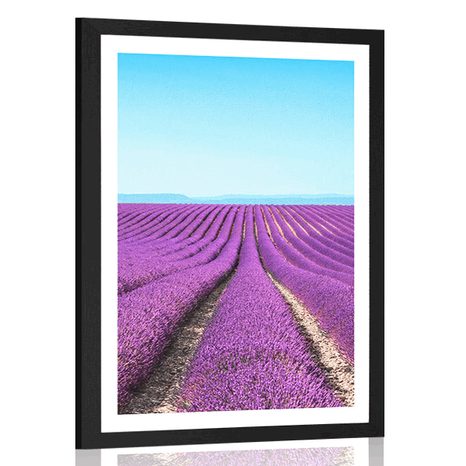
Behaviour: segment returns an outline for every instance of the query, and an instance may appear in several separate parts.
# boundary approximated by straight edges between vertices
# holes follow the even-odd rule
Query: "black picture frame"
[[[384,435],[384,30],[370,30],[190,23],[151,21],[77,18],[76,23],[76,447],[80,449],[236,442],[363,437],[377,437]],[[351,44],[365,44],[369,45],[370,109],[369,140],[370,160],[370,332],[369,423],[195,429],[185,430],[102,433],[101,428],[101,318],[100,313],[101,291],[101,120],[101,82],[101,39],[103,35],[158,36],[172,37]]]

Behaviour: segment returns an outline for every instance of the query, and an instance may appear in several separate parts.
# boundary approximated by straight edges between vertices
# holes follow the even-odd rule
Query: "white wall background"
[[[2,362],[1,393],[2,453],[4,464],[73,465],[74,447],[74,17],[78,16],[141,19],[357,28],[384,28],[386,32],[386,233],[387,389],[385,458],[388,465],[459,464],[464,459],[462,435],[465,431],[464,348],[465,316],[465,230],[466,84],[464,20],[460,2],[390,1],[267,1],[239,0],[227,3],[208,0],[186,1],[45,1],[20,1],[3,6],[0,34],[0,103],[2,135],[0,139],[1,239],[1,282],[0,353]]]

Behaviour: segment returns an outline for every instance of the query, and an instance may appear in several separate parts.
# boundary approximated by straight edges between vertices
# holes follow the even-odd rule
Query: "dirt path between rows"
[[[207,326],[210,322],[217,307],[219,299],[234,273],[228,276],[196,309],[192,311],[176,330],[170,344],[163,355],[162,360],[154,369],[150,378],[137,389],[129,402],[122,410],[120,414],[133,414],[156,413],[176,412],[179,393],[186,373],[198,347]]]
[[[321,328],[317,320],[301,302],[296,298],[292,292],[279,282],[268,272],[269,277],[280,292],[290,307],[294,317],[307,341],[310,346],[312,352],[320,366],[324,369],[327,375],[327,379],[334,389],[336,394],[340,400],[344,402],[346,406],[354,406],[354,367],[340,352],[337,345],[333,341]]]

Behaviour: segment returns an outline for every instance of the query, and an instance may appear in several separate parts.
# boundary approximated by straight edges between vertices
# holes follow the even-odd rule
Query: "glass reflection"
[[[137,449],[137,453],[132,453],[131,449],[121,450],[93,450],[76,452],[76,466],[234,466],[270,465],[277,466],[307,465],[314,466],[383,466],[383,439],[359,439],[348,441],[346,446],[344,440],[340,441],[341,446],[304,446],[298,442],[296,447],[269,448],[224,450],[220,451],[220,447],[215,451],[202,451],[202,447],[198,447],[200,451],[182,451],[183,447],[174,447],[172,452],[168,447],[158,452],[156,448]],[[311,441],[306,443],[312,445]]]
[[[230,466],[268,464],[280,465],[301,464],[320,466],[331,466],[335,465],[350,466],[354,465],[354,453],[352,447],[342,447],[340,448],[309,448],[295,449],[239,451],[233,452],[229,451],[178,453],[167,453],[132,455],[118,455],[118,466],[154,466],[158,465],[195,466]]]

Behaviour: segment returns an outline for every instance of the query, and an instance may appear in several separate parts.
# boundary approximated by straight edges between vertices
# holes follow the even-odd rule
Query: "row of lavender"
[[[179,410],[194,411],[338,406],[342,403],[334,396],[322,370],[310,354],[309,349],[285,301],[265,272],[270,274],[296,296],[318,320],[322,329],[332,337],[348,360],[353,361],[353,208],[349,206],[278,206],[121,204],[119,211],[119,341],[118,376],[119,406],[125,405],[136,387],[148,377],[161,358],[176,328],[219,284],[234,272],[233,276],[221,298],[213,318],[206,330],[183,383]]]

